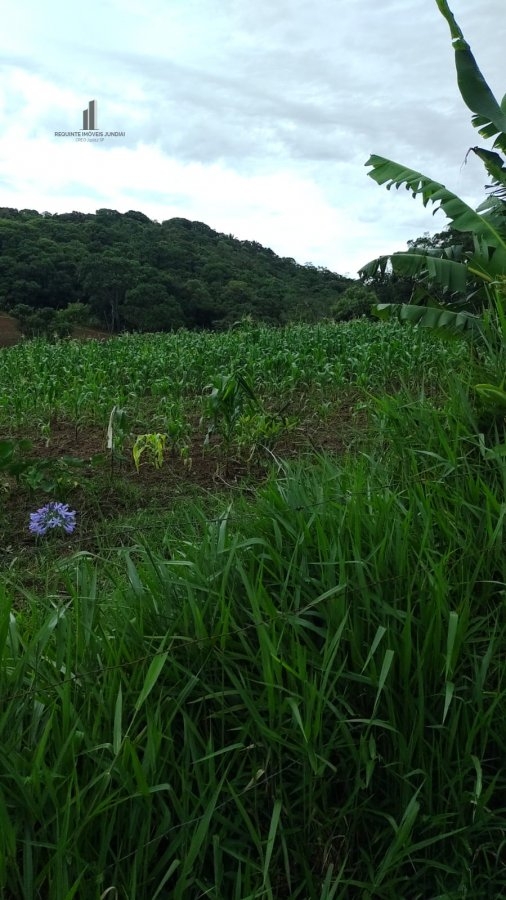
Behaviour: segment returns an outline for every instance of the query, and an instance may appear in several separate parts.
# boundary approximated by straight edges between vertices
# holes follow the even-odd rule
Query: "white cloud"
[[[404,246],[406,241],[428,230],[441,230],[445,223],[403,191],[388,193],[368,179],[364,164],[371,152],[389,157],[437,178],[474,205],[483,197],[484,170],[475,158],[461,170],[467,148],[479,142],[457,88],[449,31],[435,4],[422,0],[349,0],[276,0],[220,0],[90,0],[85,7],[49,0],[44,4],[28,1],[11,5],[3,68],[4,99],[0,107],[0,161],[2,174],[2,205],[53,211],[138,208],[158,221],[175,215],[198,219],[221,231],[263,243],[283,255],[352,274],[371,257]],[[452,0],[455,13],[491,86],[501,94],[502,43],[489,25],[499,18],[494,0]],[[98,100],[99,128],[126,130],[126,139],[85,145],[53,134],[57,130],[80,128],[83,107],[92,96]]]

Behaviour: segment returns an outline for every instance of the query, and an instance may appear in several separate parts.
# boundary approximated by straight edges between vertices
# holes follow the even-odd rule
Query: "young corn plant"
[[[138,436],[135,441],[132,453],[137,472],[140,470],[140,460],[142,455],[147,451],[156,469],[161,469],[164,459],[164,454],[167,442],[167,434],[161,433],[146,433]]]
[[[204,413],[201,419],[201,425],[207,420],[207,431],[203,446],[208,446],[212,434],[218,434],[222,441],[228,456],[235,437],[241,417],[253,408],[259,409],[259,401],[248,380],[240,373],[219,374],[212,378],[210,382],[204,389]]]
[[[115,405],[111,410],[107,432],[107,448],[110,452],[110,465],[111,477],[114,473],[114,464],[117,459],[120,463],[125,461],[124,448],[130,433],[127,414],[125,409]]]
[[[163,424],[171,458],[174,459],[178,454],[187,467],[191,467],[190,442],[190,429],[189,424],[184,414],[181,400],[175,401],[172,400],[163,404],[163,414],[159,417]]]
[[[213,382],[225,359],[229,360],[230,371],[243,367],[256,394],[264,396],[275,394],[296,402],[299,408],[314,401],[315,385],[329,400],[343,385],[360,383],[367,388],[381,387],[400,377],[414,382],[420,369],[435,375],[449,367],[460,365],[463,349],[459,344],[434,353],[435,342],[427,335],[422,343],[416,333],[409,336],[396,321],[383,328],[371,327],[369,323],[357,320],[343,325],[293,326],[284,330],[268,328],[258,329],[258,341],[253,341],[239,331],[219,334],[135,335],[114,338],[105,345],[92,342],[49,345],[43,341],[19,344],[0,356],[0,426],[4,429],[32,427],[34,419],[49,422],[51,413],[63,422],[74,421],[80,430],[84,422],[97,424],[110,418],[112,396],[118,408],[127,408],[131,419],[145,416],[147,401],[155,407],[152,431],[168,432],[163,416],[164,408],[161,399],[169,397],[186,411],[188,398],[201,394],[202,385],[208,385],[207,395],[217,388],[219,396],[209,400],[209,407],[223,395],[223,387]],[[50,404],[47,400],[52,393],[49,372],[57,379],[57,390]],[[160,389],[152,395],[152,386],[157,383]],[[238,415],[248,413],[244,407]]]
[[[298,421],[296,417],[262,411],[253,411],[241,415],[237,421],[235,442],[238,447],[248,453],[248,462],[261,453],[270,453],[283,435],[295,428]]]

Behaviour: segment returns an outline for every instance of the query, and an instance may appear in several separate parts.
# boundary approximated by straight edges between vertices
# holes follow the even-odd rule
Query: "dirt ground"
[[[4,313],[0,313],[0,348],[13,346],[23,340],[15,319]],[[81,340],[94,339],[104,340],[110,337],[108,333],[97,329],[87,328],[79,326],[74,328],[71,336]]]
[[[54,499],[66,503],[79,512],[79,526],[72,541],[73,548],[93,550],[97,521],[111,524],[144,510],[153,510],[157,517],[186,499],[219,494],[253,493],[265,480],[275,460],[293,459],[320,452],[342,455],[357,434],[364,430],[366,416],[354,414],[348,397],[347,402],[320,421],[312,421],[285,434],[270,453],[259,448],[249,460],[246,453],[241,457],[232,449],[227,456],[217,437],[212,439],[208,448],[203,447],[203,433],[196,424],[190,450],[191,465],[186,465],[179,455],[166,452],[161,468],[156,468],[146,452],[141,459],[140,470],[136,470],[132,454],[134,434],[124,450],[124,459],[112,459],[106,447],[105,429],[96,425],[84,425],[76,431],[74,424],[58,421],[51,422],[49,440],[36,433],[18,435],[32,440],[32,447],[25,455],[31,460],[59,460],[63,457],[71,457],[86,461],[79,469],[66,468],[61,488],[49,493],[20,484],[5,476],[0,479],[3,490],[0,502],[0,545],[14,552],[34,545],[35,538],[28,530],[29,514]],[[0,438],[16,438],[16,433],[4,434]]]

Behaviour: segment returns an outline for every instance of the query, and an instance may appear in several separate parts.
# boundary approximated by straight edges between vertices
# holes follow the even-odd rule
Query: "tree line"
[[[123,213],[104,208],[91,215],[78,212],[58,214],[0,208],[0,306],[27,325],[34,316],[33,325],[47,320],[64,328],[70,321],[95,325],[109,331],[167,331],[182,328],[224,329],[245,316],[276,325],[295,320],[316,321],[329,315],[330,308],[353,281],[323,268],[298,264],[291,258],[282,258],[255,241],[243,241],[215,231],[203,223],[175,217],[159,224],[136,210]]]
[[[67,334],[77,324],[94,326],[115,333],[123,331],[171,331],[179,328],[216,330],[227,328],[244,318],[279,326],[292,322],[316,322],[328,318],[342,320],[369,314],[374,302],[407,302],[413,283],[386,271],[364,283],[311,264],[301,265],[291,258],[281,257],[259,243],[216,232],[204,223],[176,217],[159,223],[136,211],[121,212],[101,208],[94,214],[75,212],[55,214],[26,209],[0,208],[0,308],[14,316],[27,336],[45,333]]]

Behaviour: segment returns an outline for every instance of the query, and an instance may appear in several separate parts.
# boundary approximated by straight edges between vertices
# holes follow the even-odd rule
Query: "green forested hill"
[[[255,241],[241,241],[230,235],[220,234],[203,223],[175,217],[158,224],[140,212],[99,209],[94,215],[77,212],[58,214],[0,208],[0,307],[23,319],[52,317],[47,310],[62,311],[76,302],[85,306],[69,307],[74,315],[113,332],[123,330],[169,330],[180,328],[224,328],[246,315],[278,325],[292,320],[312,322],[328,315],[341,294],[356,282],[320,267],[300,265],[290,258],[281,258]]]

